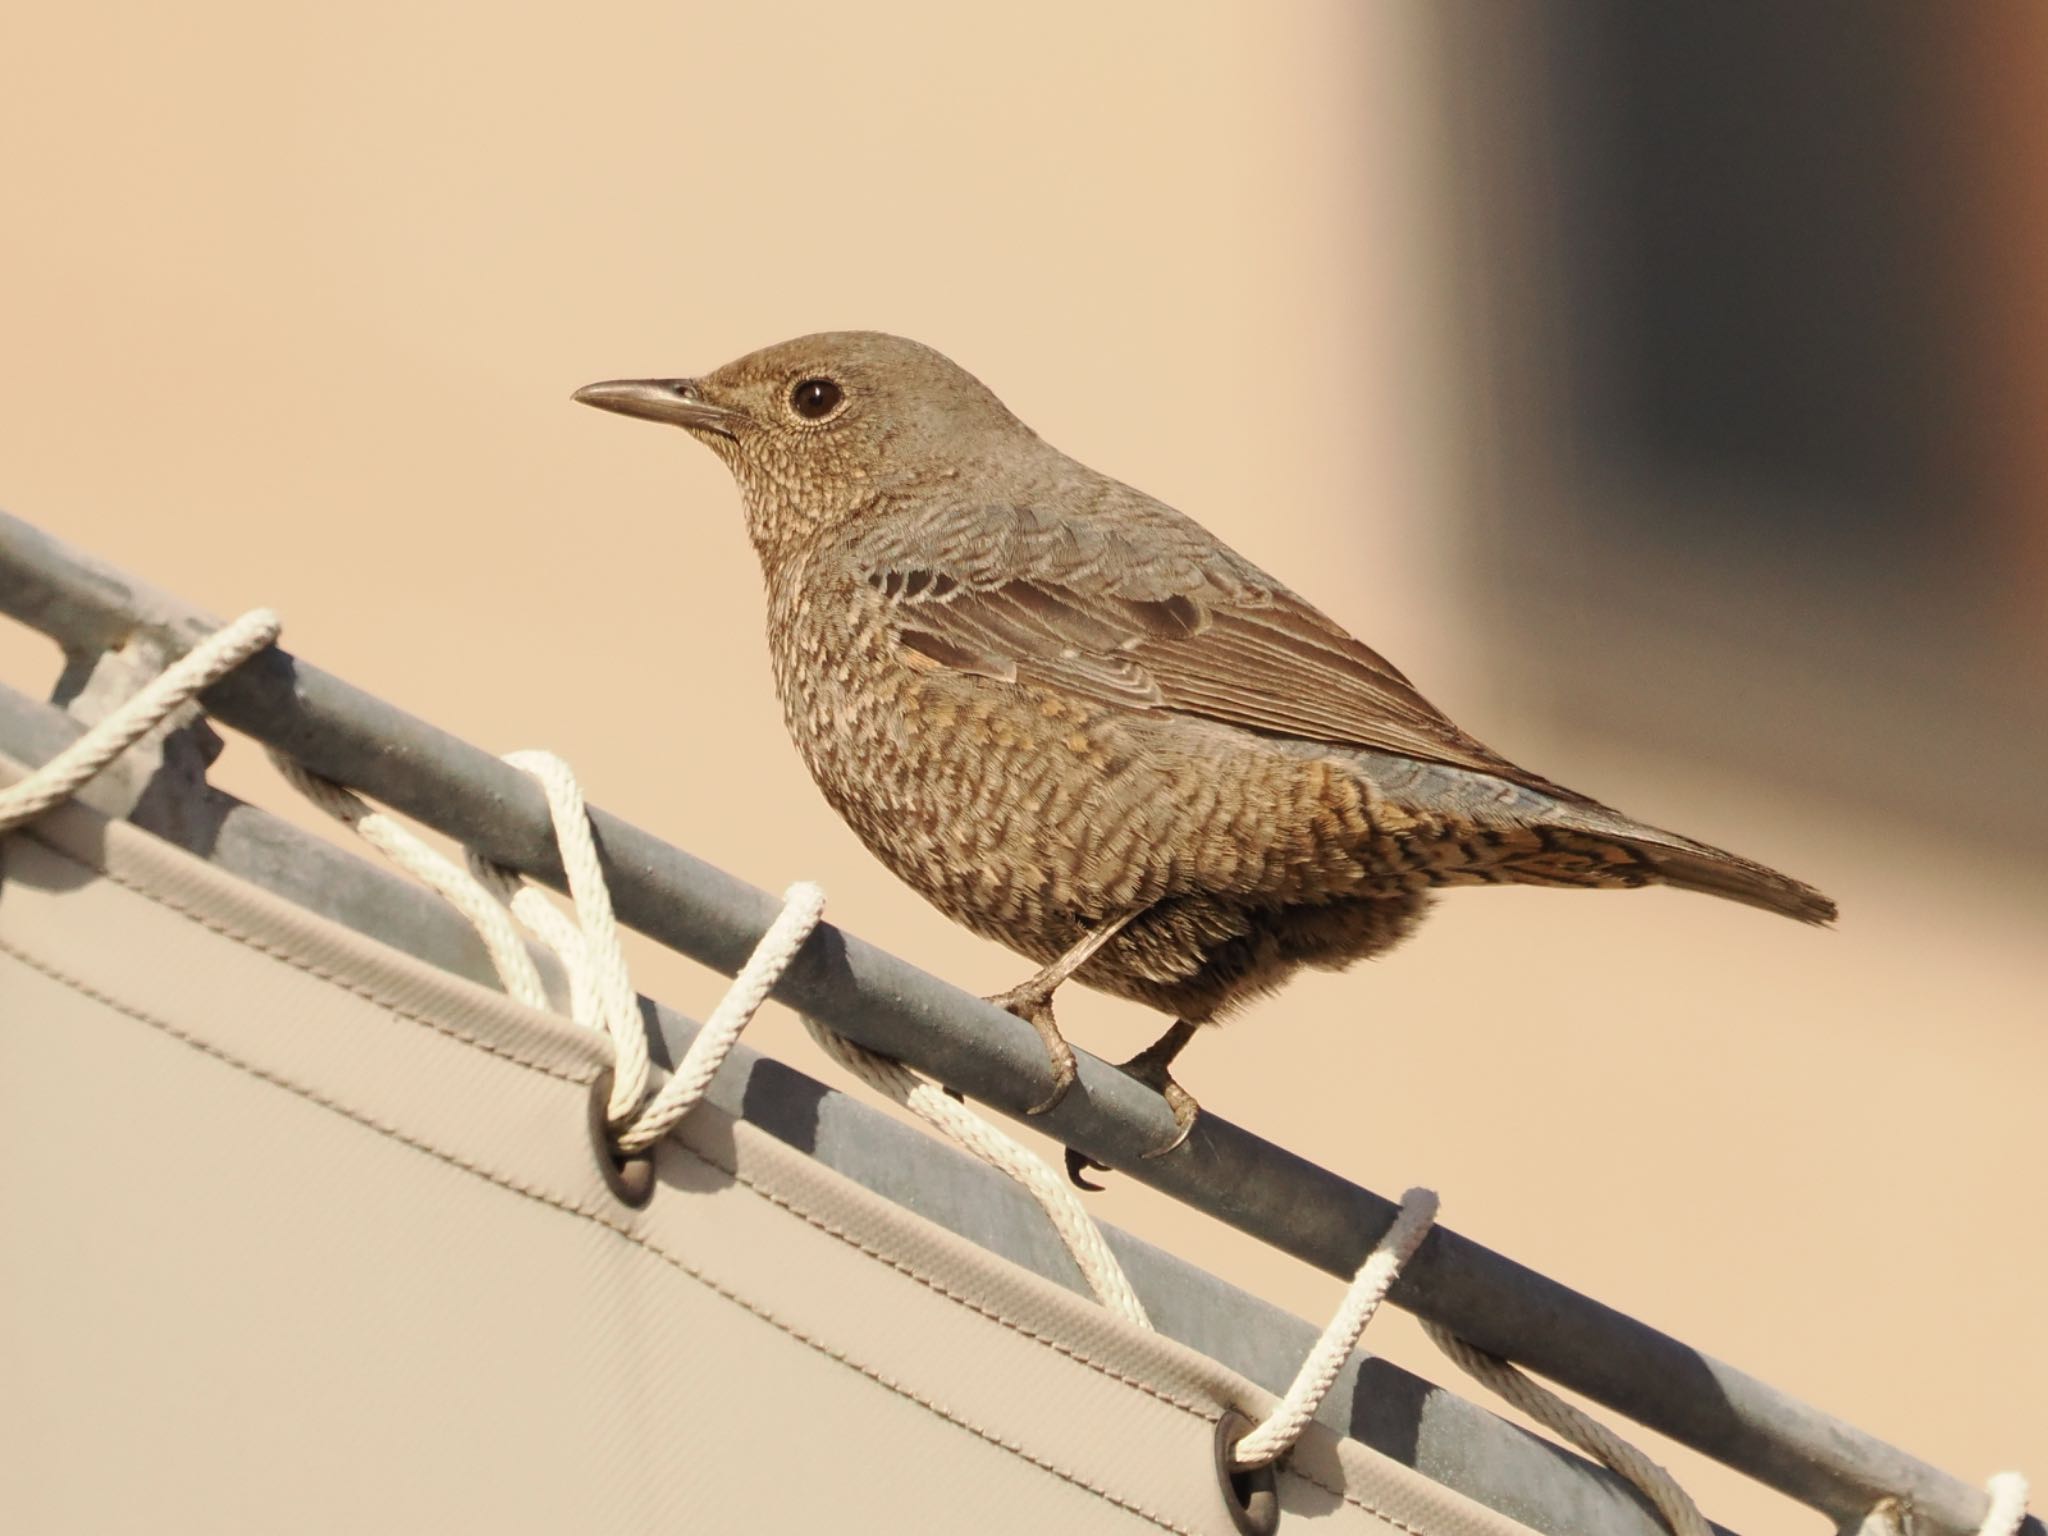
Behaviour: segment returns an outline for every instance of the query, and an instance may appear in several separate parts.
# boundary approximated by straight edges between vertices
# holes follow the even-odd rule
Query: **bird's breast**
[[[828,801],[886,865],[950,913],[979,927],[1020,922],[1057,882],[1045,856],[1069,807],[1059,793],[1060,775],[1048,769],[1044,742],[1035,739],[1011,701],[939,669],[923,666],[898,644],[892,625],[855,602],[833,612],[794,615],[773,633],[774,669],[789,734]]]

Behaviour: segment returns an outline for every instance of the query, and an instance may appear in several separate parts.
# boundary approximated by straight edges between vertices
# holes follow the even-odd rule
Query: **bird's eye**
[[[799,417],[809,420],[819,420],[829,415],[841,402],[843,393],[839,385],[828,378],[814,377],[801,380],[792,388],[791,407]]]

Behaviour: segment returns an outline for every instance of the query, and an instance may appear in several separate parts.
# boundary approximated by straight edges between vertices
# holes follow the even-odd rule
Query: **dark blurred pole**
[[[2001,0],[1944,11],[1956,34],[1949,80],[1963,111],[1979,172],[1965,182],[1965,215],[1954,232],[1953,258],[1970,273],[1972,308],[1966,337],[1974,362],[1970,403],[1972,452],[1980,466],[1983,497],[2007,558],[2002,618],[2013,643],[2048,671],[2048,7],[2035,0]]]
[[[2031,0],[1934,7],[1917,0],[1722,0],[1705,7],[1580,0],[1512,9],[1448,0],[1438,17],[1447,181],[1460,191],[1455,248],[1465,335],[1467,564],[1493,622],[1502,695],[1540,700],[1557,728],[1658,747],[1721,774],[1796,786],[1847,811],[1907,817],[1928,835],[1971,837],[1999,858],[2048,847],[2048,803],[2034,789],[2048,741],[2048,179],[2048,4]],[[1940,751],[1899,751],[1903,733]]]

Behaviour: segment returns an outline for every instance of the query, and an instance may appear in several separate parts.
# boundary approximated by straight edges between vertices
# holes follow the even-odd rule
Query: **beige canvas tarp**
[[[1211,1465],[1214,1425],[1226,1406],[1261,1414],[1272,1399],[1231,1372],[943,1231],[707,1104],[659,1149],[659,1189],[643,1211],[622,1206],[599,1173],[588,1128],[589,1083],[607,1062],[600,1039],[309,915],[131,827],[71,805],[0,842],[0,1531],[1230,1531]],[[1523,1529],[1357,1444],[1314,1427],[1280,1477],[1288,1525],[1480,1536]]]

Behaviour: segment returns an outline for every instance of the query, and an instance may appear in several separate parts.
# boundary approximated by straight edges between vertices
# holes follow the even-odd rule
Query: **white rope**
[[[1411,1187],[1404,1195],[1395,1221],[1361,1265],[1335,1314],[1305,1359],[1277,1409],[1239,1440],[1231,1456],[1235,1466],[1248,1470],[1270,1464],[1289,1452],[1314,1416],[1395,1278],[1429,1231],[1438,1210],[1438,1196],[1431,1190]]]
[[[601,863],[598,858],[585,800],[574,774],[561,758],[541,750],[509,753],[503,760],[536,778],[546,795],[582,941],[581,954],[562,956],[565,965],[581,969],[589,984],[588,1013],[582,1021],[603,1029],[613,1040],[616,1057],[607,1119],[615,1127],[624,1127],[646,1096],[652,1068],[647,1041]]]
[[[117,756],[222,677],[276,640],[282,628],[276,613],[258,607],[212,633],[36,771],[0,793],[0,832],[8,831],[70,798]]]
[[[542,1007],[538,975],[510,923],[513,916],[559,957],[570,979],[573,1017],[612,1036],[618,1063],[610,1110],[616,1145],[623,1154],[643,1151],[666,1135],[698,1103],[746,1026],[821,918],[825,897],[819,886],[805,882],[789,887],[783,907],[665,1085],[643,1104],[650,1072],[644,1031],[580,790],[568,765],[548,753],[522,752],[505,759],[538,779],[546,794],[578,916],[573,920],[514,874],[471,853],[467,870],[458,869],[392,820],[348,792],[280,762],[291,782],[360,832],[398,865],[449,899],[477,927],[510,992]],[[1140,1326],[1149,1326],[1144,1310],[1096,1224],[1052,1169],[1027,1149],[895,1062],[856,1047],[807,1018],[814,1039],[854,1074],[913,1110],[974,1155],[1021,1182],[1041,1205],[1101,1304]]]
[[[807,1016],[804,1025],[821,1048],[862,1081],[918,1115],[967,1152],[1020,1183],[1042,1209],[1095,1296],[1104,1307],[1139,1327],[1151,1329],[1149,1318],[1097,1224],[1083,1206],[1075,1190],[1042,1159],[1008,1135],[899,1063],[846,1040]]]
[[[614,1092],[614,1108],[624,1099],[631,1119],[614,1134],[620,1152],[638,1152],[657,1142],[698,1103],[742,1032],[821,918],[825,897],[820,887],[803,881],[788,888],[782,909],[668,1080],[643,1106],[647,1067],[639,1068],[639,1088],[631,1087],[634,1057],[645,1063],[645,1039],[580,789],[566,764],[549,754],[527,752],[505,759],[542,781],[578,912],[575,922],[509,872],[471,856],[471,872],[494,885],[531,932],[560,956],[572,984],[572,1014],[614,1036],[620,1062],[616,1081],[629,1084],[627,1093]],[[967,1150],[1022,1183],[1039,1203],[1102,1304],[1142,1326],[1149,1326],[1142,1307],[1097,1227],[1074,1195],[1040,1158],[906,1069],[840,1038],[807,1018],[806,1025],[826,1050],[863,1080],[909,1107]],[[629,1056],[622,1034],[639,1045]]]
[[[546,795],[577,913],[573,919],[510,871],[470,853],[466,869],[443,857],[392,817],[275,753],[273,759],[292,785],[355,830],[395,864],[447,899],[476,928],[508,994],[537,1008],[548,1006],[543,984],[514,919],[557,956],[570,980],[572,1018],[609,1036],[615,1050],[615,1087],[607,1112],[621,1153],[640,1152],[660,1139],[698,1102],[743,1030],[820,919],[825,896],[814,884],[792,886],[781,911],[667,1083],[649,1100],[651,1066],[646,1037],[580,788],[567,765],[549,753],[521,752],[504,759],[539,780]]]
[[[579,916],[573,919],[515,874],[470,852],[467,868],[455,866],[389,815],[371,808],[349,790],[312,775],[277,753],[271,755],[288,782],[368,840],[393,863],[447,899],[477,930],[508,994],[534,1007],[547,1007],[545,989],[514,918],[559,958],[570,982],[572,1018],[609,1036],[614,1046],[616,1087],[607,1109],[621,1153],[640,1152],[660,1139],[697,1103],[742,1031],[820,918],[825,897],[815,885],[792,886],[783,909],[665,1086],[647,1100],[651,1066],[645,1033],[579,786],[565,763],[550,754],[523,751],[505,759],[542,782]]]
[[[1423,1319],[1423,1328],[1434,1343],[1462,1369],[1514,1406],[1580,1448],[1637,1488],[1650,1501],[1674,1536],[1711,1536],[1711,1527],[1686,1492],[1667,1471],[1614,1432],[1554,1394],[1504,1360],[1480,1350],[1435,1323]]]
[[[348,789],[313,774],[274,749],[267,755],[286,781],[324,811],[352,829],[393,863],[451,903],[474,926],[507,993],[532,1007],[547,1008],[547,998],[541,977],[510,914],[471,876],[430,847],[395,818],[370,806]]]
[[[1240,1439],[1232,1452],[1232,1465],[1245,1470],[1266,1466],[1288,1454],[1312,1420],[1386,1294],[1433,1224],[1440,1202],[1432,1191],[1413,1187],[1404,1194],[1396,1220],[1361,1265],[1343,1299],[1274,1412]],[[1711,1529],[1682,1487],[1663,1469],[1615,1433],[1560,1399],[1506,1362],[1482,1352],[1435,1323],[1423,1320],[1424,1331],[1450,1358],[1500,1396],[1590,1454],[1642,1491],[1675,1536],[1711,1536]]]
[[[466,868],[562,965],[569,986],[571,1018],[590,1027],[597,1027],[594,985],[582,933],[573,918],[553,904],[543,892],[527,884],[517,872],[492,863],[471,849],[466,851]]]
[[[665,1135],[698,1102],[741,1033],[821,919],[825,898],[821,888],[806,881],[788,887],[782,908],[711,1015],[701,1027],[671,1077],[618,1140],[622,1152],[641,1151]]]
[[[1986,1517],[1980,1528],[1979,1536],[2017,1536],[2025,1519],[2030,1495],[2028,1480],[2018,1472],[2003,1472],[1988,1479],[1987,1488],[1991,1501]]]

